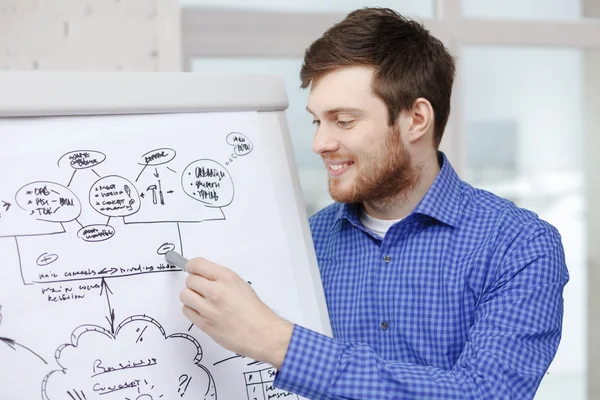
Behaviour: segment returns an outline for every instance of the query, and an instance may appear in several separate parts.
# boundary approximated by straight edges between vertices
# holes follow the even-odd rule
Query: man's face
[[[312,150],[323,158],[329,174],[329,191],[334,200],[345,203],[378,202],[388,203],[398,195],[414,186],[418,178],[417,172],[413,170],[409,153],[403,144],[401,134],[397,124],[393,128],[388,125],[388,112],[385,103],[373,93],[371,85],[373,69],[369,67],[356,66],[337,69],[312,82],[307,109],[313,116],[317,127]]]

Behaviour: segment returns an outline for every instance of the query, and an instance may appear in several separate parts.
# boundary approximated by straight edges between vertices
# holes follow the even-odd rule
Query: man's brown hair
[[[401,110],[410,109],[417,98],[425,98],[431,103],[434,111],[434,145],[439,146],[450,111],[450,102],[455,70],[454,60],[440,40],[436,39],[419,23],[409,19],[390,9],[384,8],[364,8],[352,12],[342,21],[330,28],[306,50],[304,61],[300,74],[302,88],[308,87],[313,80],[339,67],[359,65],[375,67],[375,72],[372,84],[373,90],[387,105],[390,126],[394,124]]]

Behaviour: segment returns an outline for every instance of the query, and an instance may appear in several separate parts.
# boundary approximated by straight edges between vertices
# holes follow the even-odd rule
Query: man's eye
[[[343,128],[351,127],[350,126],[351,124],[355,122],[353,120],[347,121],[343,121],[339,120],[335,123],[339,126]]]

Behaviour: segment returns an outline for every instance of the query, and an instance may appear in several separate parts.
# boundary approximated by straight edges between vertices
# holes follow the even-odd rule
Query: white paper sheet
[[[283,316],[301,324],[303,318],[293,271],[289,266],[290,254],[270,179],[269,154],[264,149],[258,114],[250,113],[111,116],[0,119],[0,399],[133,400],[182,399],[298,399],[297,395],[273,389],[274,370],[268,365],[245,358],[221,348],[183,317],[178,296],[187,274],[164,260],[164,253],[173,248],[188,257],[202,256],[230,267],[248,281],[263,300]]]

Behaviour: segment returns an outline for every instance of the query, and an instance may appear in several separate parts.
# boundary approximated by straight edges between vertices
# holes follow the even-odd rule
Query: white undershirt
[[[392,220],[384,220],[375,218],[369,215],[365,212],[363,207],[359,207],[359,219],[364,227],[379,237],[383,238],[391,226],[400,221],[402,219]]]

